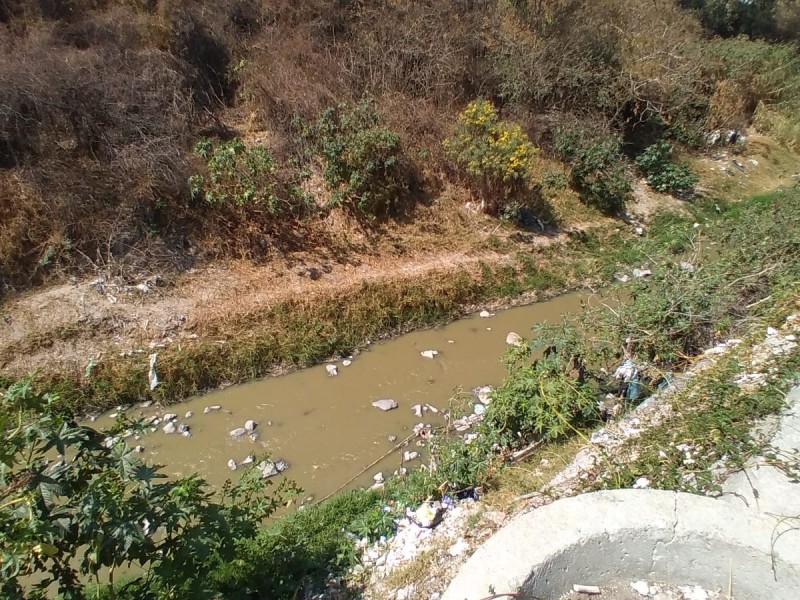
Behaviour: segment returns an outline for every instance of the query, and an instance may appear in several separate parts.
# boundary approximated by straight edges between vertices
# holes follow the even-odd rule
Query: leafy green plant
[[[492,403],[488,406],[480,431],[494,444],[510,449],[525,445],[534,439],[556,440],[591,422],[597,415],[595,390],[584,381],[582,359],[573,353],[574,348],[567,338],[552,339],[553,343],[546,349],[543,356],[531,361],[532,350],[528,344],[510,350],[505,357],[507,374],[501,385],[492,393]]]
[[[57,410],[56,397],[35,394],[30,381],[21,381],[4,390],[0,399],[0,526],[5,534],[0,538],[0,591],[7,597],[23,597],[22,581],[35,573],[40,580],[32,588],[42,595],[53,589],[64,599],[85,597],[85,579],[108,583],[108,596],[115,597],[114,574],[121,566],[135,564],[147,573],[130,581],[125,587],[139,589],[139,598],[184,596],[201,597],[208,592],[207,581],[201,575],[209,558],[232,556],[236,539],[254,535],[260,523],[283,502],[285,486],[272,495],[265,495],[267,484],[254,469],[246,473],[238,484],[226,486],[220,499],[216,499],[198,475],[167,481],[158,468],[144,464],[121,438],[119,430],[100,432],[76,424],[69,415]]]
[[[580,193],[583,201],[606,212],[615,213],[624,209],[625,202],[632,190],[632,182],[620,149],[620,141],[615,138],[595,139],[588,138],[582,131],[558,131],[556,138],[556,151],[571,163],[571,182]]]
[[[452,136],[444,141],[444,147],[451,160],[468,174],[483,192],[488,212],[495,214],[516,196],[529,190],[531,166],[538,150],[530,141],[520,126],[500,118],[495,106],[487,100],[474,100],[459,116],[458,124]]]
[[[219,206],[231,203],[237,206],[246,206],[261,205],[275,215],[279,209],[279,202],[276,192],[277,185],[276,178],[277,165],[267,148],[258,146],[247,148],[240,138],[217,144],[207,139],[202,140],[195,145],[193,152],[207,163],[207,175],[194,174],[189,179],[190,192],[195,196],[201,197],[210,205]]]
[[[672,162],[673,149],[667,142],[663,140],[646,148],[635,160],[636,167],[645,175],[650,186],[661,192],[677,193],[691,188],[698,182],[698,177],[687,164],[676,164]]]
[[[310,143],[311,151],[322,158],[324,163],[324,178],[331,191],[330,205],[349,207],[363,214],[376,215],[384,213],[393,208],[408,189],[408,180],[403,163],[403,152],[399,135],[381,124],[381,117],[369,100],[352,107],[345,103],[327,109],[315,123],[308,125],[296,119],[294,124],[301,128],[301,136]]]

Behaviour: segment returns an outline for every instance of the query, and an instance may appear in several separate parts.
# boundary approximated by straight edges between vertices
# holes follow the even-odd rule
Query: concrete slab
[[[558,599],[576,583],[599,585],[639,579],[700,585],[704,587],[727,589],[729,578],[737,594],[750,600],[795,600],[800,582],[800,531],[786,531],[775,543],[776,526],[773,518],[709,498],[681,493],[651,490],[617,490],[587,494],[562,500],[515,518],[476,551],[447,589],[442,600],[478,600],[494,593],[517,592],[525,599]]]
[[[750,461],[747,467],[729,477],[723,485],[723,495],[720,500],[749,508],[765,514],[774,515],[778,518],[800,516],[800,483],[775,466],[771,466],[764,457],[757,457]],[[800,459],[800,431],[800,386],[790,391],[787,397],[787,410],[781,417],[770,443],[778,451],[788,457],[797,453],[796,459]]]

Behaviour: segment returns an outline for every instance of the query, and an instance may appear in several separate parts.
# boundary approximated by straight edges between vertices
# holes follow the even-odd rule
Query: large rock
[[[372,402],[372,406],[384,411],[388,411],[393,409],[397,409],[398,405],[396,401],[392,399],[380,399]]]
[[[256,468],[260,471],[263,479],[269,478],[279,474],[289,468],[288,462],[282,459],[278,459],[275,461],[265,460],[258,464]]]
[[[164,425],[163,429],[164,433],[168,434],[172,434],[176,432],[177,430],[177,426],[171,421]]]
[[[245,423],[244,427],[247,432],[251,433],[255,431],[257,425],[255,421],[253,420],[247,420]]]
[[[524,345],[524,339],[520,335],[515,332],[509,332],[506,338],[506,343],[509,345],[518,347]]]

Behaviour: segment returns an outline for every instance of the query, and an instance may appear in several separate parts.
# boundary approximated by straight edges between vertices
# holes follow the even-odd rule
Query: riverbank
[[[581,204],[571,190],[561,190],[552,199],[559,225],[548,231],[525,231],[474,212],[457,199],[445,196],[429,207],[420,208],[414,224],[370,234],[348,232],[362,240],[352,247],[375,243],[373,252],[351,250],[341,255],[292,254],[263,266],[219,262],[174,278],[149,277],[132,284],[101,276],[31,293],[3,304],[3,337],[0,343],[0,372],[6,383],[35,371],[41,388],[56,391],[65,405],[87,412],[148,400],[170,404],[197,393],[269,375],[275,375],[353,353],[370,342],[452,320],[477,309],[503,307],[548,298],[571,289],[592,288],[612,282],[618,265],[637,269],[646,257],[628,250],[640,225],[659,240],[659,226],[647,227],[658,211],[686,212],[687,204],[654,192],[642,183],[628,209],[628,222],[607,218]],[[728,176],[721,171],[729,160],[725,150],[695,160],[702,190],[713,197],[736,199],[792,182],[786,170],[799,164],[795,155],[776,148],[773,141],[753,135],[740,159],[749,160],[747,169]],[[149,390],[149,358],[155,353],[159,387]]]
[[[514,351],[507,360],[509,374],[478,411],[475,397],[465,396],[461,411],[454,404],[450,422],[457,432],[427,440],[432,456],[426,466],[388,479],[375,490],[349,492],[287,518],[241,546],[239,567],[225,566],[225,593],[250,584],[274,597],[292,597],[291,589],[327,583],[328,598],[341,593],[378,598],[428,598],[447,581],[448,566],[491,532],[493,525],[528,502],[546,501],[550,477],[577,454],[584,442],[617,441],[608,431],[591,441],[591,432],[606,419],[606,427],[637,404],[638,393],[630,396],[614,373],[622,360],[618,348],[631,360],[635,374],[628,380],[643,390],[654,389],[692,367],[703,354],[723,356],[706,375],[687,378],[691,385],[670,396],[674,412],[650,432],[631,441],[617,457],[603,453],[591,462],[591,475],[578,472],[565,494],[601,487],[631,487],[638,484],[670,489],[693,485],[696,492],[712,492],[715,470],[722,459],[732,468],[764,448],[752,434],[753,420],[781,409],[781,390],[796,376],[794,362],[776,363],[764,373],[763,386],[755,390],[739,385],[748,372],[747,351],[762,340],[766,326],[778,327],[797,306],[797,233],[800,229],[797,191],[788,191],[729,205],[695,205],[691,217],[662,216],[658,222],[660,238],[646,236],[625,250],[631,260],[645,261],[652,274],[628,284],[630,303],[587,311],[579,329],[556,327],[536,330],[534,338],[550,350],[549,356],[531,363],[525,347]],[[314,557],[288,588],[278,585],[266,574],[291,556]],[[398,526],[415,534],[394,555],[397,569],[388,569],[392,547],[369,541],[393,535]],[[442,528],[443,539],[428,531],[453,503],[460,507],[456,522]],[[357,570],[335,567],[343,553]],[[481,504],[459,503],[462,495],[478,495]],[[470,415],[468,429],[461,431],[459,414]],[[640,425],[646,420],[635,414],[626,423]]]

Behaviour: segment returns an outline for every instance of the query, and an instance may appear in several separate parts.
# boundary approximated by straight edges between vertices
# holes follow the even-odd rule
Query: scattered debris
[[[421,357],[432,359],[439,354],[439,352],[435,350],[427,350],[420,352]]]
[[[211,412],[215,412],[220,410],[222,406],[218,405],[214,405],[210,406],[206,406],[204,409],[204,414],[207,414]]]
[[[650,587],[646,581],[640,580],[639,581],[631,582],[631,588],[636,592],[642,596],[647,597],[649,596]]]
[[[377,483],[382,483],[386,480],[384,480],[384,476],[382,472],[377,472],[373,477],[374,482]]]
[[[408,510],[407,515],[410,518],[421,527],[426,528],[432,528],[439,524],[444,513],[444,509],[440,501],[436,501],[432,502],[428,501],[421,504],[419,508],[415,511]]]
[[[421,418],[422,416],[422,405],[418,404],[411,406],[411,408],[416,417]]]
[[[632,276],[635,278],[642,278],[647,277],[652,275],[652,271],[649,269],[634,269],[632,272]]]
[[[157,377],[156,369],[157,353],[152,353],[149,358],[149,371],[148,375],[149,387],[150,391],[153,391],[159,384],[158,375]]]
[[[584,585],[578,584],[573,584],[573,591],[577,593],[585,594],[590,595],[597,595],[601,594],[601,589],[597,586]]]
[[[632,489],[648,489],[651,483],[649,479],[645,477],[639,477],[635,482]]]
[[[484,309],[480,311],[479,316],[481,318],[490,318],[496,315]]]
[[[228,468],[232,471],[234,471],[238,469],[237,464],[235,460],[233,459],[229,459],[227,463]]]
[[[342,364],[344,367],[348,367],[352,364],[352,360],[348,359],[346,359],[342,361]]]
[[[188,419],[192,417],[193,417],[193,411],[187,411],[185,414],[185,418]]]
[[[333,377],[338,375],[338,369],[335,365],[331,364],[327,364],[325,368],[327,372],[328,376]]]
[[[405,451],[403,455],[403,461],[405,462],[409,462],[418,458],[419,458],[419,453],[415,451]]]
[[[174,413],[167,413],[163,415],[163,421],[172,421],[176,420],[178,415]]]

